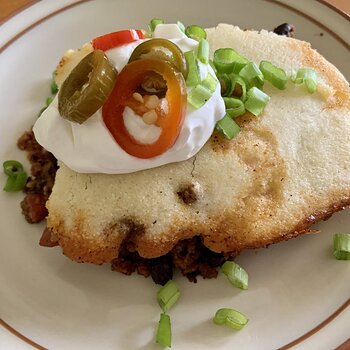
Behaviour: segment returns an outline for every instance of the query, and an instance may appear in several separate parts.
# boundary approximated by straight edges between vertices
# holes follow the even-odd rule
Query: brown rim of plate
[[[0,320],[0,325],[1,325],[7,330],[15,336],[34,348],[40,350],[47,350],[49,349],[45,348],[32,340],[25,336],[7,323],[1,319]]]
[[[0,25],[1,25],[7,21],[11,18],[20,13],[26,9],[30,7],[36,3],[40,1],[41,0],[31,0],[26,4],[19,8],[11,12],[6,16],[0,20]]]
[[[278,350],[287,350],[302,342],[319,331],[331,322],[342,312],[348,307],[350,306],[350,298],[344,303],[327,318],[315,327],[298,338],[279,348]],[[81,0],[77,2],[63,7],[40,19],[18,33],[4,44],[0,49],[0,54],[14,42],[26,33],[35,27],[58,14],[83,3],[88,2],[92,0]],[[291,6],[280,2],[279,0],[264,0],[285,8],[301,16],[314,23],[326,31],[349,50],[350,50],[350,45],[338,35],[321,23],[310,16]],[[47,349],[25,336],[0,318],[0,324],[11,333],[34,348],[41,350],[47,350]],[[350,16],[333,5],[326,2],[326,0],[314,0],[329,8],[343,17],[350,22]],[[38,2],[38,0],[34,0],[22,8],[14,12],[0,22],[2,24],[29,7]],[[350,348],[350,338],[335,349],[336,350],[346,350]]]

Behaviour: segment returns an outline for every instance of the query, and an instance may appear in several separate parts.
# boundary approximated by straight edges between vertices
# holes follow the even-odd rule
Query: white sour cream
[[[197,109],[188,104],[187,111],[181,131],[177,140],[171,148],[159,156],[148,159],[139,159],[128,154],[117,144],[104,123],[101,110],[98,111],[83,124],[74,123],[64,119],[58,114],[58,100],[57,96],[35,124],[33,129],[38,142],[58,159],[75,171],[81,173],[97,173],[116,174],[129,173],[152,168],[171,163],[187,160],[196,154],[204,145],[210,137],[216,124],[225,114],[225,107],[220,91],[220,83],[211,97],[201,108]],[[158,139],[161,131],[159,127],[145,124],[140,117],[125,109],[123,116],[129,133],[142,142],[151,143]],[[169,39],[179,46],[183,52],[196,49],[198,42],[187,37],[174,25],[157,25],[153,36]],[[141,40],[106,51],[106,54],[119,72],[126,65],[132,51],[142,42]],[[201,79],[204,79],[209,71],[214,77],[215,74],[210,66],[199,63]]]

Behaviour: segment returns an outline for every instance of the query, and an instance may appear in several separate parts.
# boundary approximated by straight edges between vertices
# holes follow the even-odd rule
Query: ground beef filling
[[[218,267],[222,265],[224,261],[234,258],[234,254],[221,254],[213,252],[203,245],[200,237],[193,237],[193,238],[180,241],[168,254],[154,259],[146,259],[141,257],[127,242],[123,244],[118,257],[114,259],[111,263],[112,270],[120,272],[124,274],[129,275],[135,272],[146,277],[151,276],[155,283],[164,285],[168,280],[172,279],[174,269],[179,269],[191,282],[196,282],[197,275],[206,278],[215,278],[218,273]],[[30,223],[37,223],[45,219],[48,213],[45,205],[54,184],[57,167],[57,161],[53,155],[38,144],[32,131],[27,131],[19,139],[17,144],[20,149],[27,152],[27,156],[31,166],[31,176],[29,176],[24,190],[25,194],[25,198],[21,203],[22,212],[26,219]],[[52,247],[58,244],[56,239],[51,234],[48,228],[45,228],[39,244],[46,247]],[[178,194],[186,204],[192,204],[197,198],[194,196],[192,186],[181,190]]]
[[[218,271],[218,267],[222,265],[225,261],[234,258],[234,254],[222,254],[213,252],[204,246],[200,237],[196,236],[195,237],[178,242],[172,250],[167,254],[158,258],[150,259],[141,258],[137,252],[128,251],[128,245],[124,244],[120,252],[119,257],[112,261],[112,270],[120,272],[129,275],[135,272],[146,277],[151,276],[155,283],[160,284],[164,284],[173,277],[173,273],[174,269],[179,269],[183,275],[193,282],[197,281],[196,277],[201,276],[204,278],[213,278],[217,277]]]
[[[27,153],[27,157],[31,165],[31,169],[30,170],[31,176],[28,177],[24,190],[26,194],[24,199],[21,203],[22,212],[26,219],[30,223],[37,223],[45,219],[48,213],[45,205],[48,198],[51,193],[54,182],[57,169],[57,160],[51,153],[45,150],[42,146],[38,144],[32,131],[25,132],[18,140],[17,144],[19,148]]]

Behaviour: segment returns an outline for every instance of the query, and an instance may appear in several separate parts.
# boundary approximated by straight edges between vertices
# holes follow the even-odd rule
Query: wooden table
[[[10,16],[25,7],[28,6],[33,3],[37,2],[38,1],[28,0],[0,0],[0,22],[5,18],[6,18]],[[350,15],[350,0],[326,0],[326,1]]]

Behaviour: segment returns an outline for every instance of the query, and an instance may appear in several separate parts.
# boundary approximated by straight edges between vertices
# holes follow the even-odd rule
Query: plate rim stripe
[[[25,34],[40,24],[53,17],[69,9],[87,2],[93,1],[91,0],[80,0],[80,1],[67,5],[49,14],[33,23],[18,33],[6,42],[0,48],[0,54],[5,51],[8,47]],[[332,321],[350,305],[350,298],[323,321],[312,329],[296,339],[277,349],[280,350],[287,350],[300,343],[316,333]],[[263,0],[286,8],[296,13],[314,23],[326,31],[350,51],[350,45],[338,35],[321,23],[310,16],[295,8],[278,0]],[[0,317],[0,324],[11,333],[36,349],[41,350],[49,350],[24,335],[11,326]],[[313,0],[329,8],[350,22],[350,15],[346,13],[324,0]],[[40,1],[38,0],[34,0],[23,7],[12,13],[1,21],[0,26],[26,9]],[[345,350],[350,343],[350,338],[336,348],[336,350]]]

